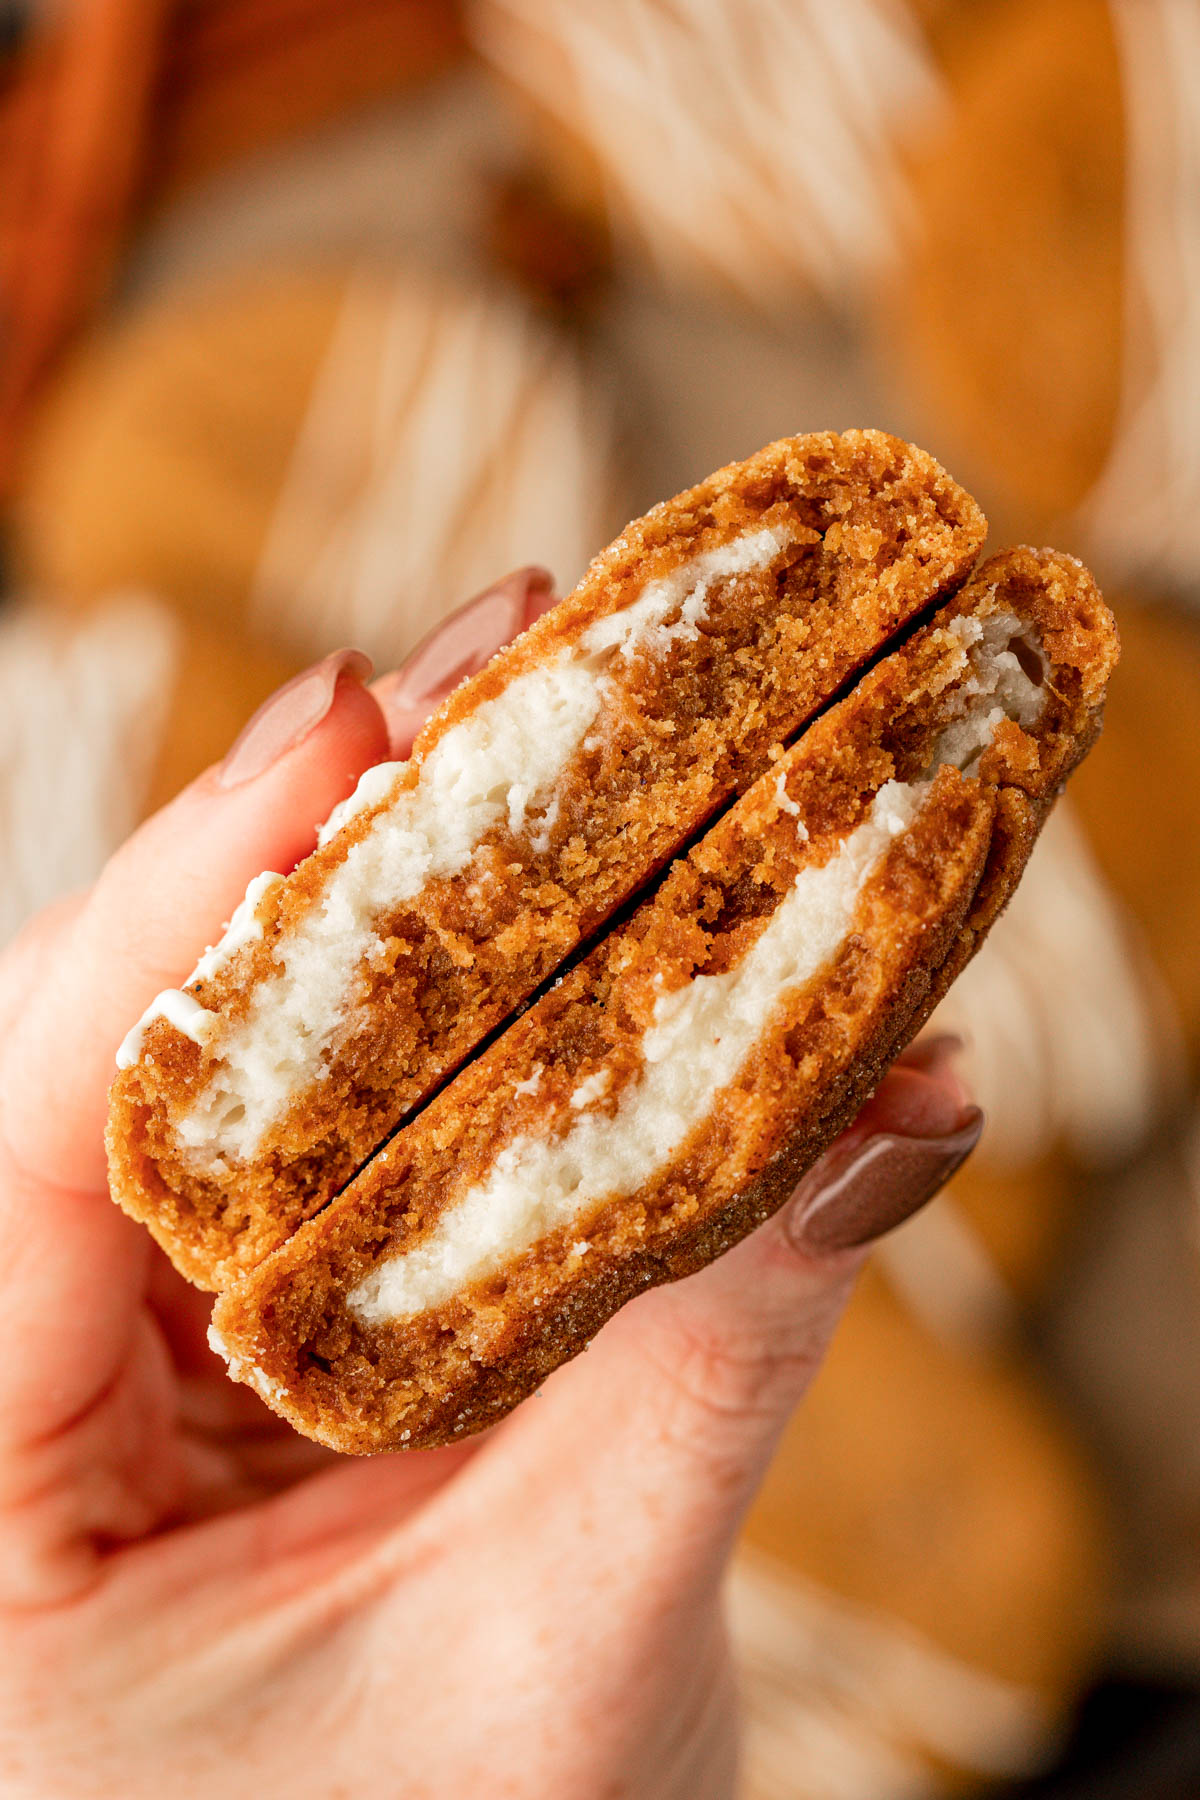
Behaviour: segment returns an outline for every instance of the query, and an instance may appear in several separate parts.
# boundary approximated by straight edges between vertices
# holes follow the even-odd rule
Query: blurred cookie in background
[[[962,1075],[984,1109],[986,1124],[979,1147],[941,1202],[880,1251],[895,1278],[926,1319],[966,1343],[990,1343],[1015,1306],[1027,1309],[1044,1300],[1082,1228],[1094,1174],[1121,1167],[1146,1147],[1180,1098],[1183,1085],[1181,1034],[1175,1006],[1136,925],[1105,879],[1069,801],[1056,808],[1031,858],[1024,881],[978,955],[936,1011],[929,1028],[960,1037]]]
[[[1143,1679],[1200,1682],[1200,1393],[1200,1166],[1196,1076],[1200,1052],[1200,956],[1194,926],[1200,904],[1200,833],[1197,829],[1200,757],[1194,722],[1200,714],[1200,626],[1190,609],[1157,605],[1121,609],[1124,660],[1109,698],[1105,737],[1071,798],[1107,882],[1136,923],[1177,1021],[1185,1078],[1142,1154],[1090,1183],[1071,1251],[1060,1272],[1058,1302],[1041,1321],[1042,1358],[1100,1452],[1118,1510],[1122,1569],[1117,1644],[1120,1667]]]
[[[825,1365],[788,1431],[748,1520],[732,1585],[732,1621],[746,1696],[746,1800],[868,1800],[961,1791],[961,1784],[1026,1772],[1044,1760],[1100,1650],[1107,1617],[1110,1572],[1109,1529],[1095,1479],[1055,1410],[1019,1362],[1003,1351],[970,1350],[939,1337],[898,1294],[884,1268],[873,1264],[860,1285]]]
[[[984,1161],[993,1168],[1015,1170],[1059,1149],[1084,1168],[1116,1166],[1143,1147],[1179,1077],[1175,1017],[1141,942],[1103,877],[1073,810],[1064,803],[1046,824],[1020,888],[989,935],[988,942],[935,1013],[932,1027],[964,1036],[963,1074],[988,1114]]]
[[[8,493],[30,409],[61,349],[114,288],[131,236],[173,195],[230,164],[251,161],[269,147],[308,134],[391,95],[413,91],[453,65],[464,49],[454,0],[192,0],[174,6],[151,0],[101,5],[88,0],[63,0],[62,5],[21,7],[21,24],[0,74],[0,295],[5,321],[5,348],[0,364],[0,490]]]
[[[922,1225],[882,1245],[878,1254],[896,1288],[914,1310],[939,1335],[968,1349],[989,1349],[1020,1334],[1054,1290],[1087,1214],[1090,1184],[1059,1150],[1007,1166],[977,1151],[940,1197],[938,1206],[922,1215]]]
[[[410,272],[361,267],[257,274],[176,292],[84,340],[46,400],[31,435],[13,518],[14,559],[22,579],[82,602],[122,585],[147,585],[192,616],[235,625],[287,654],[308,658],[344,641],[359,644],[383,667],[400,659],[440,616],[513,566],[537,560],[569,587],[624,518],[607,394],[568,339],[508,295]]]
[[[198,621],[182,621],[173,609],[144,593],[126,592],[99,597],[84,616],[39,599],[10,603],[0,615],[0,943],[6,942],[35,910],[92,882],[108,857],[142,819],[223,754],[249,715],[292,669],[279,657]]]
[[[894,252],[904,190],[895,146],[938,105],[939,88],[916,12],[901,0],[801,0],[785,6],[774,0],[472,0],[465,17],[472,42],[515,99],[525,123],[534,164],[563,203],[609,232],[626,265],[645,265],[672,288],[705,287],[761,308],[784,309],[811,290],[837,301]]]
[[[1112,575],[1146,590],[1170,593],[1195,605],[1200,598],[1200,12],[1186,0],[1108,0],[1122,67],[1126,154],[1122,357],[1119,407],[1114,434],[1103,470],[1079,509],[1078,524],[1091,553]]]
[[[914,222],[903,264],[877,319],[882,351],[897,360],[897,381],[933,436],[972,480],[997,523],[1025,535],[1066,527],[1102,578],[1193,599],[1200,593],[1200,14],[1185,0],[1026,0],[980,10],[973,29],[949,33],[943,71],[953,103],[926,136],[910,171]]]
[[[1121,70],[1107,0],[1020,0],[988,10],[949,40],[942,68],[951,103],[925,135],[910,167],[912,218],[905,257],[876,318],[881,354],[927,430],[977,483],[990,518],[999,509],[1018,522],[1019,533],[1040,532],[1080,503],[1101,472],[1112,437],[1119,404],[1125,168]]]
[[[1120,1671],[1143,1680],[1200,1685],[1200,1399],[1196,1379],[1200,1347],[1200,1118],[1196,1113],[1184,1133],[1166,1136],[1140,1161],[1111,1179],[1094,1194],[1090,1222],[1065,1273],[1060,1302],[1043,1323],[1041,1349],[1055,1383],[1101,1456],[1119,1530],[1120,1579],[1114,1658]]]
[[[1134,924],[1180,1029],[1193,1089],[1200,1066],[1200,941],[1194,925],[1200,913],[1200,733],[1200,621],[1189,607],[1127,603],[1115,597],[1122,642],[1122,658],[1108,697],[1103,737],[1097,751],[1072,785],[1072,803],[1104,880]]]

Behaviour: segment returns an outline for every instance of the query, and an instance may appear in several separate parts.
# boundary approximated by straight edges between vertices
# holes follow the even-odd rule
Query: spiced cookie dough
[[[765,771],[642,904],[385,1146],[337,1199],[217,1302],[212,1339],[232,1370],[307,1435],[352,1453],[443,1443],[493,1422],[585,1343],[616,1309],[644,1287],[694,1272],[766,1218],[854,1113],[976,947],[1013,888],[1055,794],[1094,738],[1116,651],[1115,627],[1087,572],[1069,556],[1020,549],[991,559],[951,604],[872,669]]]
[[[577,590],[449,698],[423,731],[408,764],[374,767],[323,829],[318,850],[286,878],[269,872],[255,880],[220,944],[206,952],[184,989],[161,996],[123,1045],[108,1133],[112,1192],[198,1285],[221,1288],[254,1266],[322,1208],[401,1122],[734,795],[747,789],[777,753],[897,631],[964,582],[986,527],[976,504],[922,451],[876,431],[785,439],[652,510],[595,559]]]

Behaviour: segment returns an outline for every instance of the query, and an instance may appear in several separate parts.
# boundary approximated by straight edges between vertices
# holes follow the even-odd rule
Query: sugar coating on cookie
[[[560,785],[589,732],[603,731],[615,660],[660,653],[685,634],[697,638],[713,583],[764,568],[789,547],[791,534],[786,521],[732,538],[651,583],[630,606],[589,626],[577,644],[521,675],[445,732],[419,767],[415,784],[405,785],[406,763],[372,767],[318,833],[318,844],[328,843],[361,813],[372,813],[370,828],[329,874],[319,908],[312,908],[278,949],[279,972],[259,981],[250,1010],[222,1043],[220,1067],[209,1085],[176,1123],[181,1142],[211,1159],[248,1159],[304,1086],[321,1078],[324,1062],[353,1003],[353,982],[378,948],[377,920],[394,904],[418,898],[429,883],[461,874],[486,836],[504,825],[511,837],[528,836],[535,850],[550,838]],[[218,1017],[185,993],[161,994],[118,1051],[119,1068],[136,1064],[148,1024],[160,1015],[197,1043],[204,1042]],[[219,945],[205,953],[189,981],[209,980],[243,945],[262,937],[258,904],[281,878],[269,873],[255,878]]]
[[[316,851],[285,880],[259,878],[230,928],[178,994],[150,1010],[124,1046],[109,1119],[112,1191],[196,1282],[218,1288],[255,1264],[324,1204],[475,1047],[730,799],[768,768],[772,756],[897,629],[963,582],[984,536],[975,503],[923,452],[879,432],[850,432],[785,439],[638,519],[593,564],[577,590],[451,696],[423,731],[408,763],[373,769],[329,822]]]
[[[993,559],[950,607],[867,674],[758,780],[634,913],[463,1072],[328,1207],[217,1303],[214,1340],[248,1378],[273,1383],[274,1404],[301,1429],[344,1450],[443,1442],[496,1418],[571,1353],[633,1292],[699,1267],[773,1210],[853,1111],[979,942],[1018,877],[1048,805],[1095,733],[1116,642],[1111,620],[1085,570],[1056,553],[1020,551]]]

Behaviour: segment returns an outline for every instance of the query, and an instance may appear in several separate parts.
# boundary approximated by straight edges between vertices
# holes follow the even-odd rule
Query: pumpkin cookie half
[[[317,850],[289,875],[258,876],[220,943],[204,955],[183,989],[161,995],[124,1043],[111,1101],[109,1147],[112,1192],[198,1285],[220,1289],[254,1266],[334,1196],[393,1131],[714,815],[765,771],[772,756],[901,628],[963,583],[984,538],[980,510],[927,454],[881,432],[853,431],[784,439],[648,513],[596,559],[576,591],[449,697],[422,732],[409,762],[374,767],[323,828]]]
[[[216,1303],[213,1340],[232,1370],[302,1431],[340,1450],[359,1452],[444,1443],[501,1417],[639,1290],[695,1271],[766,1219],[855,1112],[976,947],[1013,888],[1053,798],[1098,731],[1105,684],[1117,657],[1115,626],[1085,569],[1056,552],[1013,551],[991,559],[950,605],[868,672],[750,787],[644,901],[393,1138],[335,1200]]]

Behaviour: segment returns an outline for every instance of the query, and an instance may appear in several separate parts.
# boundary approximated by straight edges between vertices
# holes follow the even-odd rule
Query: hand
[[[191,1289],[107,1196],[101,1133],[116,1044],[158,988],[178,983],[261,867],[289,868],[313,846],[315,826],[373,761],[406,752],[416,724],[445,688],[549,603],[549,580],[526,570],[471,605],[374,691],[364,687],[365,660],[343,652],[299,677],[263,708],[230,754],[133,835],[89,893],[37,918],[0,962],[0,1787],[30,1800],[197,1798],[587,1800],[615,1794],[698,1800],[732,1793],[736,1755],[733,1694],[719,1590],[736,1529],[786,1420],[818,1365],[870,1237],[917,1208],[965,1156],[979,1126],[937,1045],[895,1070],[786,1210],[721,1261],[689,1281],[639,1297],[534,1398],[486,1437],[441,1451],[347,1461],[301,1439],[226,1375],[204,1342],[210,1298]]]

